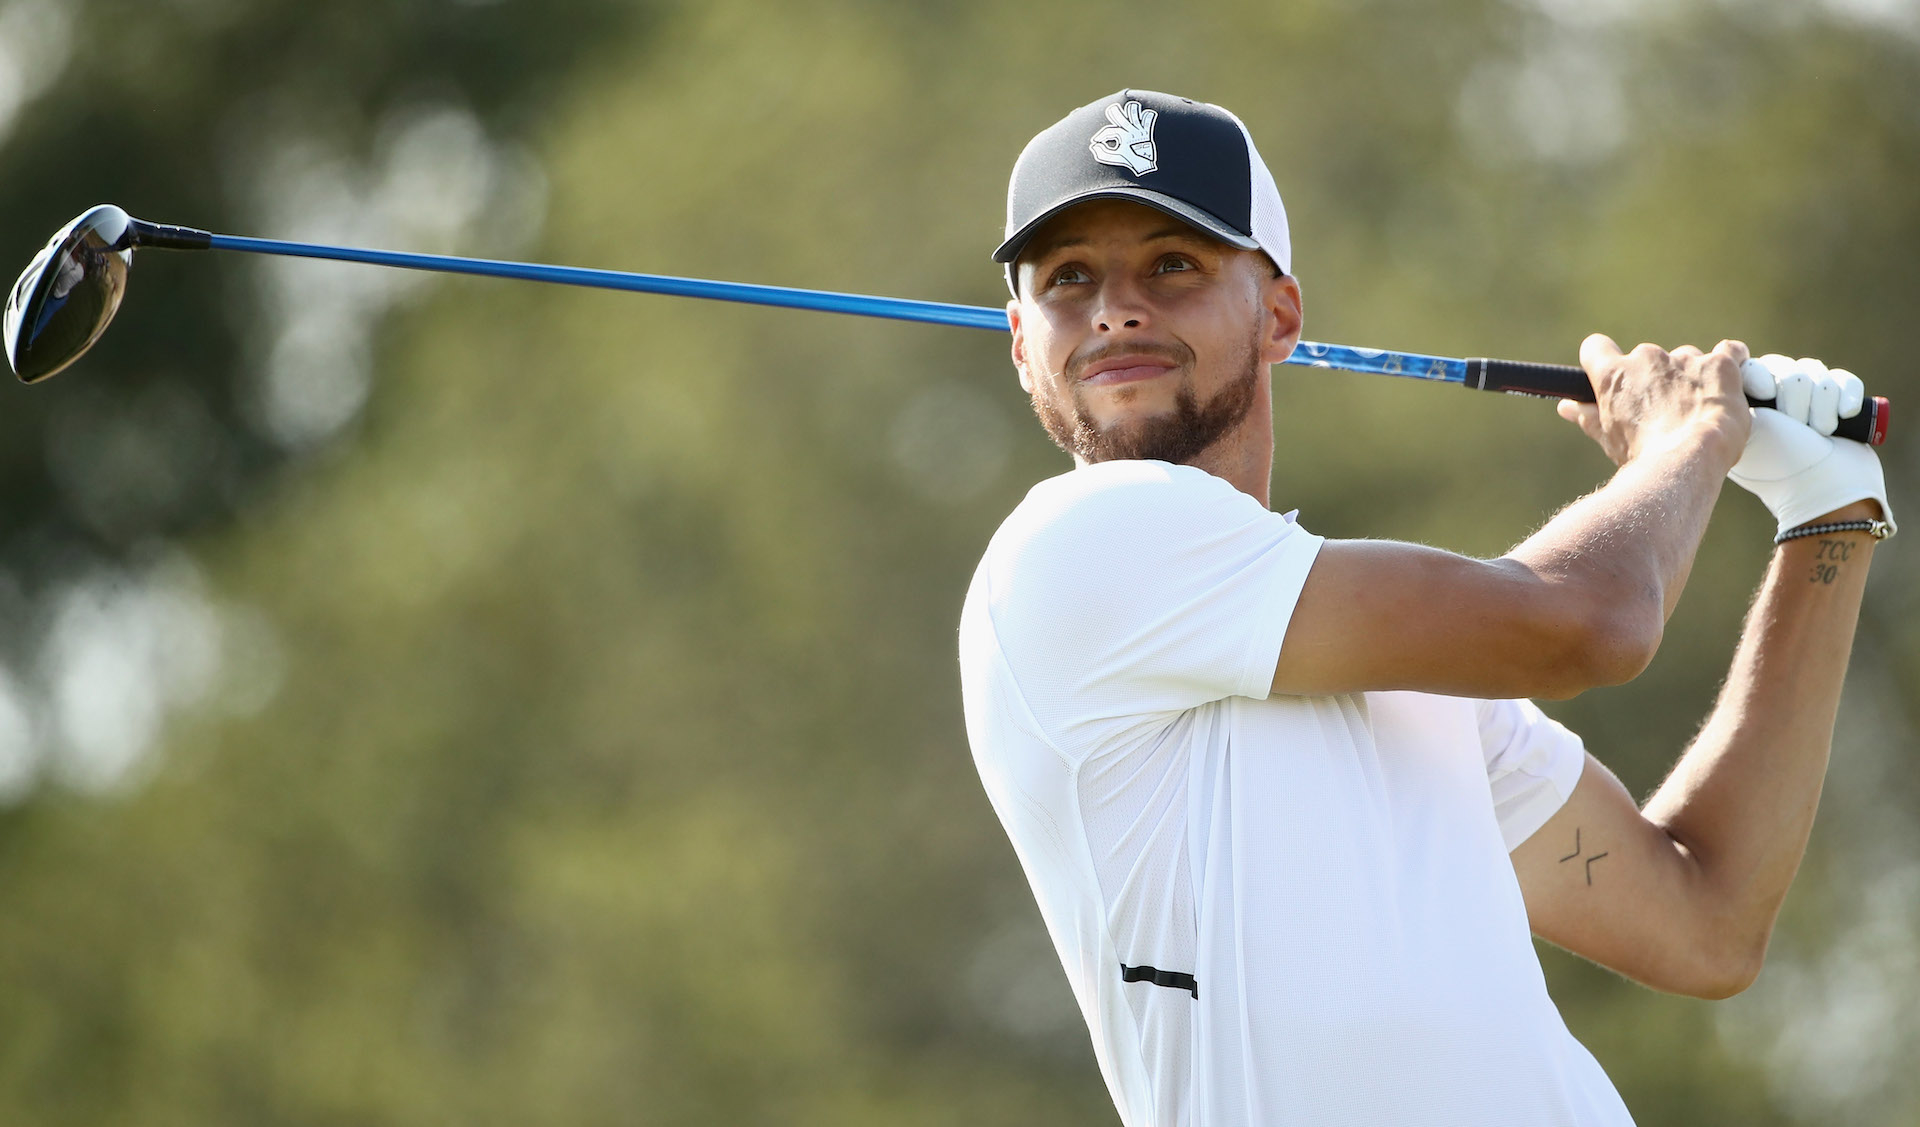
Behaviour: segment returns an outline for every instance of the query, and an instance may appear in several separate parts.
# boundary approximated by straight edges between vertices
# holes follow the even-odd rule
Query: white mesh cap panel
[[[1283,273],[1292,273],[1290,227],[1277,185],[1244,123],[1230,112],[1222,108],[1239,126],[1247,146],[1252,177],[1251,220],[1252,234]]]

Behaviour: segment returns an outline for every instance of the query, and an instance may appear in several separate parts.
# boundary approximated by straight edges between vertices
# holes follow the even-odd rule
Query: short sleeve
[[[1111,739],[1126,727],[1232,696],[1267,697],[1288,621],[1322,541],[1217,477],[1191,467],[1155,462],[1113,462],[1084,467],[1037,486],[996,536],[984,564],[991,628],[1034,719],[1063,751]]]
[[[1556,813],[1572,793],[1582,773],[1586,756],[1583,740],[1526,700],[1478,701],[1480,736],[1496,815],[1509,853],[1520,845]]]

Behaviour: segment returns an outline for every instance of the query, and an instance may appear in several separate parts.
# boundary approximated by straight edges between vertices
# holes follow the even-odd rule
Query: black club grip
[[[1585,371],[1577,366],[1537,363],[1487,358],[1468,358],[1465,385],[1473,389],[1594,403],[1595,396]],[[1885,397],[1868,396],[1856,416],[1840,419],[1834,436],[1880,446],[1886,438],[1891,405]],[[1749,405],[1756,407],[1770,406],[1770,402],[1748,398]]]

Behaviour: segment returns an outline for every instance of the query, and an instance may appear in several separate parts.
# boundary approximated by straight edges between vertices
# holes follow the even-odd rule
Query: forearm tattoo
[[[1856,543],[1846,540],[1821,538],[1818,542],[1808,582],[1829,585],[1837,579],[1841,564],[1849,560]]]
[[[1585,874],[1586,884],[1590,886],[1593,884],[1592,866],[1593,862],[1608,856],[1608,852],[1600,852],[1585,857]],[[1576,826],[1576,834],[1573,851],[1560,859],[1560,864],[1582,857],[1583,851],[1580,842],[1580,828]]]

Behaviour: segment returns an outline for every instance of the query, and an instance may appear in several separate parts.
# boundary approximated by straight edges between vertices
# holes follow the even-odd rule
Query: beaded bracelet
[[[1773,542],[1778,545],[1792,539],[1846,531],[1862,531],[1870,533],[1876,541],[1885,539],[1892,535],[1892,528],[1885,520],[1871,519],[1857,520],[1804,525],[1778,533]]]

